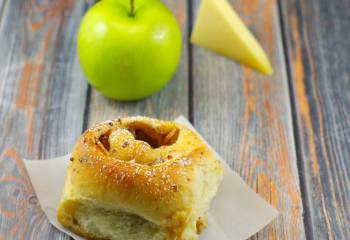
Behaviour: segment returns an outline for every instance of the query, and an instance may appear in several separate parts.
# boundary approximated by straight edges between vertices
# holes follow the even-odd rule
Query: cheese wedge
[[[265,74],[271,75],[273,71],[270,63],[263,49],[233,9],[227,0],[202,0],[191,37],[191,42],[205,48],[209,49],[253,68]]]

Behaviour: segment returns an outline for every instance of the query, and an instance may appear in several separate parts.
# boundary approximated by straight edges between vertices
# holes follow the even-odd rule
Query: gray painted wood
[[[276,1],[270,0],[251,1],[237,0],[232,0],[231,3],[261,43],[273,64],[274,73],[271,77],[267,77],[207,50],[193,46],[193,94],[194,124],[198,130],[226,160],[229,164],[260,195],[280,211],[280,216],[271,224],[251,239],[305,239],[302,201],[299,186],[299,182],[293,135],[292,118],[283,50],[280,31],[278,8]],[[195,17],[200,1],[196,0],[193,8]]]
[[[305,194],[306,218],[309,231],[309,237],[315,239],[350,239],[350,128],[350,33],[349,29],[350,17],[350,1],[339,0],[331,1],[316,0],[304,1],[282,1],[282,6],[288,57],[290,64],[290,82],[292,86],[298,137],[301,166],[300,170],[304,181],[303,187]]]
[[[0,22],[1,20],[2,15],[3,17],[3,11],[5,7],[6,1],[7,0],[0,0]]]
[[[188,46],[187,1],[183,0],[174,1],[172,0],[165,0],[163,1],[173,12],[177,19],[182,32],[182,38],[183,42],[182,49],[182,54],[179,67],[175,76],[167,86],[158,93],[149,98],[140,101],[128,103],[109,100],[104,97],[93,89],[91,91],[90,102],[90,106],[88,114],[88,127],[102,121],[119,117],[134,116],[139,115],[159,118],[162,119],[172,120],[181,114],[185,116],[189,115],[188,98]]]
[[[70,239],[50,225],[40,208],[39,204],[20,158],[46,158],[65,154],[70,151],[76,139],[82,131],[87,85],[80,70],[75,51],[75,34],[82,15],[89,4],[83,1],[30,1],[12,0],[7,2],[1,17],[0,28],[0,66],[0,129],[3,139],[0,144],[0,239]]]

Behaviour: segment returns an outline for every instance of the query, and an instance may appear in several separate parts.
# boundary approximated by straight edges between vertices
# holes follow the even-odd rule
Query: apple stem
[[[130,16],[133,17],[135,16],[134,7],[134,0],[130,0],[131,7],[130,10]]]

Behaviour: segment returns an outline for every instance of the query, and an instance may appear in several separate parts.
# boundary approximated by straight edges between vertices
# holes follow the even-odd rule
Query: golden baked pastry
[[[63,193],[57,213],[58,220],[62,225],[76,233],[89,239],[134,240],[187,240],[198,239],[198,235],[207,225],[207,213],[210,201],[214,197],[223,173],[222,166],[203,142],[189,129],[177,123],[157,120],[144,117],[130,117],[104,122],[86,131],[79,139],[72,153]]]

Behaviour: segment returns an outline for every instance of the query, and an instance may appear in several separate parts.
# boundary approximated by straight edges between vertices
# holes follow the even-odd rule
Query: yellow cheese
[[[191,38],[191,42],[205,48],[209,49],[260,71],[265,74],[272,74],[272,67],[263,49],[230,5],[227,0],[202,0],[198,15],[195,23]]]

